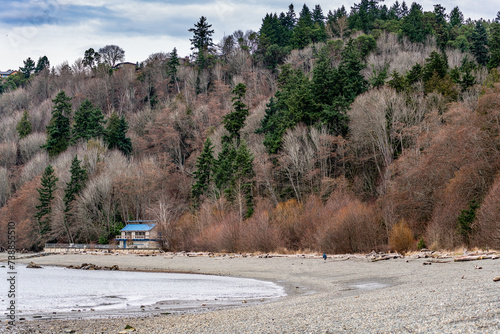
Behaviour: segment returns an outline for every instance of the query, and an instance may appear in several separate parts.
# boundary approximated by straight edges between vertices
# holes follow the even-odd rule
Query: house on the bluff
[[[159,243],[158,243],[160,235],[157,230],[158,228],[156,221],[148,220],[137,220],[133,221],[127,221],[127,225],[120,231],[121,235],[117,236],[115,240],[119,242],[119,248],[127,249],[142,248],[156,249],[159,248]]]
[[[10,76],[10,75],[14,75],[19,72],[18,71],[12,70],[9,70],[5,71],[0,71],[0,77],[2,78],[6,78]]]

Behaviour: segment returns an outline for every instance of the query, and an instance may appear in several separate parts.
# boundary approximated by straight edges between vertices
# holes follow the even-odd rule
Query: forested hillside
[[[365,252],[387,249],[401,251],[419,248],[500,247],[500,12],[493,21],[467,19],[458,7],[447,9],[435,4],[434,11],[424,12],[419,4],[396,3],[389,8],[380,1],[364,0],[348,9],[296,8],[291,5],[281,13],[264,13],[259,32],[237,31],[217,43],[211,39],[215,29],[205,16],[191,26],[193,53],[189,59],[180,58],[175,48],[169,53],[156,53],[134,66],[119,64],[126,52],[114,44],[98,50],[88,49],[81,59],[51,67],[47,57],[40,57],[37,64],[28,57],[18,73],[0,81],[0,242],[6,246],[7,222],[17,222],[17,248],[39,250],[46,242],[111,243],[127,220],[152,219],[160,223],[164,249],[245,252],[274,251]]]

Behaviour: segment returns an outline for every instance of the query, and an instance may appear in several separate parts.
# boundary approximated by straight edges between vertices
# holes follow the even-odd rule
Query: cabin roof
[[[150,231],[157,225],[155,224],[128,224],[120,231],[126,231],[124,232],[131,231]]]

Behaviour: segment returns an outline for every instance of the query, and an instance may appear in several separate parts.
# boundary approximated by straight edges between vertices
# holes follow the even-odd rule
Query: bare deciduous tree
[[[120,62],[124,60],[125,56],[125,52],[123,49],[116,45],[106,45],[98,51],[101,56],[102,60],[106,63],[111,67],[115,66],[117,62]]]

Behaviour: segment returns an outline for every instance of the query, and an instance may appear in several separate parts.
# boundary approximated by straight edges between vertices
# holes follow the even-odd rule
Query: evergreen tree
[[[246,142],[242,140],[241,144],[237,150],[233,163],[233,172],[229,186],[226,190],[226,195],[229,200],[237,203],[240,215],[240,219],[248,218],[252,215],[254,210],[253,203],[253,180],[255,176],[255,173],[253,169],[253,156],[247,147]]]
[[[429,27],[425,24],[424,16],[421,5],[414,2],[411,6],[410,10],[407,16],[404,16],[401,28],[401,32],[409,38],[413,42],[419,42],[421,43],[425,42],[427,36],[430,32]]]
[[[54,197],[54,193],[56,189],[56,183],[58,179],[55,174],[53,167],[49,164],[44,171],[42,175],[41,183],[41,187],[36,189],[39,194],[39,198],[40,204],[36,206],[37,211],[35,217],[38,223],[39,227],[39,232],[42,236],[49,232],[51,228],[51,215],[52,209],[51,204]]]
[[[446,9],[439,4],[435,4],[434,7],[435,22],[434,27],[434,32],[436,36],[438,46],[443,50],[446,46],[450,37],[449,33],[448,24],[446,20],[447,16],[445,12]]]
[[[285,35],[291,34],[292,30],[288,31],[287,25],[286,16],[282,19],[283,21],[282,23],[276,14],[266,14],[259,31],[259,46],[263,51],[272,45],[276,45],[281,47],[285,46],[282,40],[286,39]]]
[[[245,121],[249,114],[249,110],[242,100],[244,99],[246,92],[246,86],[242,83],[240,83],[233,89],[232,94],[235,95],[232,99],[234,111],[224,116],[222,122],[225,128],[229,132],[231,140],[232,139],[236,138],[237,146],[239,146],[240,140],[240,130],[244,127]]]
[[[425,61],[425,64],[422,72],[424,83],[430,80],[435,72],[440,79],[444,78],[448,71],[448,64],[447,57],[445,53],[438,53],[437,51],[433,51]]]
[[[488,68],[491,69],[500,66],[500,22],[498,23],[494,23],[492,24],[490,29],[489,48],[491,56],[489,61],[488,64]]]
[[[32,125],[29,119],[29,117],[27,111],[25,110],[22,117],[18,123],[17,124],[16,129],[21,139],[26,137],[27,136],[32,133]]]
[[[229,142],[226,141],[221,144],[223,144],[222,151],[219,153],[217,158],[214,163],[213,176],[214,184],[216,189],[218,193],[217,196],[220,197],[224,192],[227,187],[228,187],[233,174],[233,162],[236,156],[236,151],[233,145]]]
[[[406,73],[406,77],[405,78],[408,85],[411,85],[421,80],[422,78],[423,73],[423,69],[421,65],[418,63],[416,63],[411,69],[411,70]]]
[[[313,27],[312,36],[312,40],[314,43],[321,42],[325,42],[327,38],[325,22],[325,17],[323,13],[322,9],[320,5],[315,5],[315,7],[312,13]]]
[[[457,82],[461,85],[463,91],[475,85],[476,83],[476,79],[474,75],[472,73],[473,70],[476,70],[476,65],[473,61],[469,60],[467,56],[463,58],[461,66],[460,65],[461,78],[462,79]]]
[[[27,79],[28,78],[34,73],[35,69],[35,62],[29,57],[24,61],[23,62],[24,66],[19,68],[20,72],[22,72],[23,73],[25,78]]]
[[[297,24],[293,30],[292,41],[291,41],[293,48],[303,49],[303,48],[312,42],[314,25],[313,21],[312,14],[306,4],[304,4]]]
[[[69,242],[74,243],[74,238],[70,227],[72,215],[72,205],[77,196],[81,191],[87,178],[87,173],[85,169],[80,166],[80,162],[77,157],[77,155],[75,155],[70,168],[71,179],[66,185],[65,194],[63,199],[65,208],[64,209],[64,224],[68,238]]]
[[[190,40],[192,45],[191,50],[197,50],[195,53],[197,60],[196,61],[200,69],[206,68],[206,61],[208,56],[213,50],[212,34],[214,33],[214,30],[211,30],[212,25],[208,24],[206,17],[202,16],[199,21],[195,24],[195,28],[187,30],[195,35]]]
[[[171,85],[175,85],[177,87],[178,93],[180,90],[178,85],[177,74],[178,68],[180,64],[178,57],[177,50],[174,46],[173,50],[170,54],[170,59],[168,60],[167,67],[167,75],[169,76]]]
[[[382,2],[379,0],[361,0],[360,4],[354,4],[351,8],[351,12],[348,18],[349,24],[349,28],[359,30],[368,33],[372,30],[375,22],[375,20],[379,18],[379,10],[378,2]]]
[[[264,118],[261,121],[261,127],[255,131],[258,134],[265,134],[263,144],[267,149],[269,153],[273,154],[278,152],[281,147],[282,140],[282,136],[285,132],[286,128],[283,123],[280,119],[281,113],[278,108],[276,101],[280,97],[280,92],[278,91],[275,96],[271,98],[269,102],[266,106]]]
[[[132,144],[130,138],[126,137],[126,135],[128,128],[128,124],[124,116],[120,117],[114,111],[108,121],[104,136],[105,141],[107,144],[109,149],[117,149],[121,151],[124,155],[130,155],[132,151]]]
[[[99,64],[101,59],[101,55],[92,48],[89,48],[89,49],[85,51],[83,60],[82,61],[83,66],[92,68],[93,69]]]
[[[357,48],[354,40],[350,40],[342,52],[342,60],[338,67],[338,77],[339,79],[338,84],[340,88],[341,95],[345,98],[348,105],[352,103],[357,96],[363,93],[368,89],[369,85],[361,72],[366,66],[361,60],[361,56],[359,51]]]
[[[52,117],[47,127],[47,141],[43,148],[46,148],[50,157],[55,156],[66,150],[69,144],[70,138],[70,124],[69,117],[71,114],[72,107],[70,102],[71,98],[66,96],[65,92],[61,90],[53,101],[54,105],[52,112]]]
[[[489,59],[488,52],[488,36],[485,28],[483,23],[479,19],[476,23],[474,31],[472,33],[472,40],[471,53],[475,56],[476,60],[479,64],[484,66],[488,63]]]
[[[463,237],[464,242],[468,247],[470,240],[470,236],[472,232],[473,228],[473,224],[476,218],[476,212],[480,205],[473,199],[469,204],[469,210],[462,210],[461,213],[457,219],[457,225],[459,234]]]
[[[391,75],[391,79],[388,81],[388,85],[399,93],[403,92],[406,87],[406,82],[405,77],[401,75],[400,75],[395,69]]]
[[[92,138],[96,139],[102,137],[104,133],[104,129],[103,124],[105,123],[104,118],[102,111],[99,107],[95,106],[87,99],[82,102],[82,103],[77,111],[75,111],[74,124],[71,132],[72,138],[72,142],[74,143],[80,139],[87,141]]]
[[[206,194],[209,188],[212,178],[214,168],[215,160],[213,156],[213,146],[210,138],[207,138],[204,144],[204,146],[201,154],[198,158],[195,167],[197,168],[193,174],[195,182],[192,186],[191,192],[193,199],[197,202],[202,195]]]
[[[409,13],[409,11],[407,5],[405,1],[403,1],[401,5],[401,12],[402,18],[406,17]]]
[[[463,24],[464,20],[464,18],[463,14],[460,10],[458,6],[457,6],[452,9],[452,10],[449,17],[450,19],[450,25],[453,27],[459,27]]]
[[[40,57],[38,61],[35,69],[35,73],[39,73],[46,69],[48,70],[50,67],[50,63],[46,55],[42,57]]]

